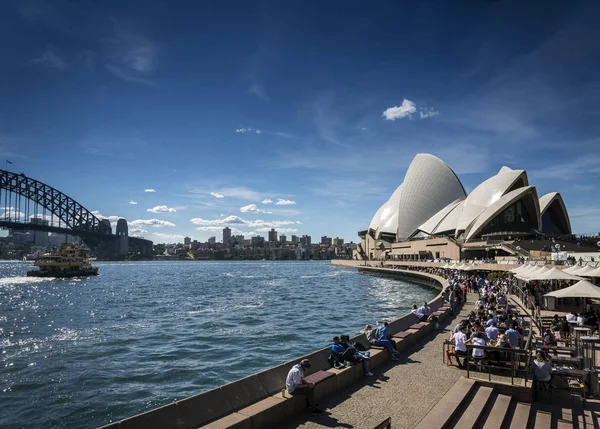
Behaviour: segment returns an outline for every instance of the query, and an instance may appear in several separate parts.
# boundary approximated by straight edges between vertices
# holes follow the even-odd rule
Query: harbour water
[[[326,346],[335,334],[354,335],[367,323],[394,318],[406,313],[412,304],[431,300],[438,290],[396,279],[362,274],[354,270],[331,266],[328,262],[274,262],[266,261],[97,263],[101,275],[92,278],[56,280],[24,277],[32,263],[4,261],[0,266],[0,428],[94,428],[224,384]]]

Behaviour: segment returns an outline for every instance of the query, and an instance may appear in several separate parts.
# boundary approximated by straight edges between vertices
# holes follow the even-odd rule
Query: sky
[[[184,235],[203,242],[229,225],[234,234],[265,236],[271,227],[284,234],[338,237],[357,242],[357,231],[366,229],[373,215],[402,181],[411,160],[418,153],[430,153],[443,159],[457,174],[468,192],[503,166],[526,170],[539,195],[554,191],[562,192],[575,233],[600,232],[600,72],[600,5],[596,2],[566,2],[468,1],[370,2],[348,1],[227,1],[215,2],[119,1],[7,0],[0,3],[0,163],[61,190],[93,212],[113,220],[127,218],[131,233],[158,242],[182,242]]]

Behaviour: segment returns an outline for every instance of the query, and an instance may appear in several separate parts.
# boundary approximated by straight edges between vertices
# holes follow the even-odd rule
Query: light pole
[[[489,247],[486,247],[486,259],[489,260],[489,249],[490,251]]]

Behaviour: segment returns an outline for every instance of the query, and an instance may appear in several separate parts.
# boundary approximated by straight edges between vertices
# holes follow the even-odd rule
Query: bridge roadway
[[[25,175],[4,170],[0,170],[0,202],[4,207],[4,213],[0,221],[0,227],[15,230],[26,230],[41,231],[65,234],[81,237],[97,256],[102,259],[117,259],[123,257],[129,252],[145,254],[151,254],[153,243],[149,240],[133,237],[128,237],[125,226],[125,233],[113,235],[110,223],[107,219],[101,219],[72,198],[52,187]]]

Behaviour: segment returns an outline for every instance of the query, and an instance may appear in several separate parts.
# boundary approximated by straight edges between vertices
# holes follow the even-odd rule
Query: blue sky
[[[555,1],[525,5],[515,1],[418,2],[296,1],[198,2],[128,1],[77,2],[33,0],[0,3],[0,157],[13,161],[12,169],[50,184],[106,217],[126,217],[133,231],[156,242],[180,241],[184,235],[203,241],[227,225],[248,236],[274,228],[287,234],[340,237],[356,241],[356,232],[367,227],[373,214],[401,182],[413,155],[423,151],[440,157],[455,170],[468,191],[504,166],[526,170],[539,195],[556,190],[563,194],[575,233],[600,231],[599,177],[600,173],[600,37],[600,7],[592,2],[573,4]]]

